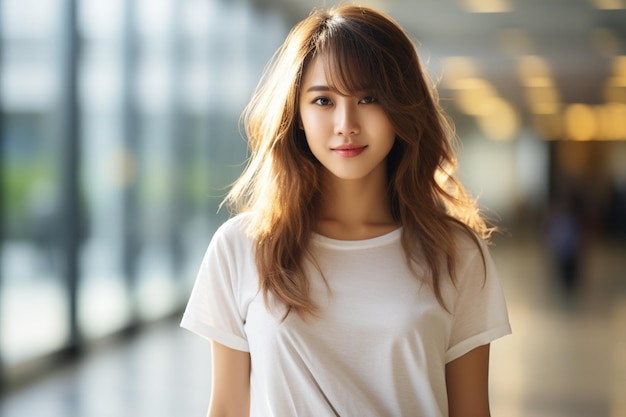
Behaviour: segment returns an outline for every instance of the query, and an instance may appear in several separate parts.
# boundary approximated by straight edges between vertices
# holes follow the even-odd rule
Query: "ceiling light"
[[[613,58],[613,74],[620,77],[626,77],[626,56],[618,56]]]
[[[604,90],[604,98],[607,103],[626,103],[626,77],[614,76],[615,77],[610,77],[605,81]]]
[[[520,122],[517,112],[513,106],[505,100],[499,97],[491,97],[486,104],[487,112],[479,116],[477,120],[480,127],[485,135],[489,138],[495,140],[506,141],[514,139],[519,130]]]
[[[479,72],[478,65],[474,59],[468,57],[458,56],[451,57],[443,58],[443,77],[442,81],[445,87],[450,88],[458,79],[472,78],[477,77]]]
[[[541,102],[539,103],[534,103],[530,104],[530,110],[532,114],[539,115],[558,115],[561,109],[561,104],[557,102]]]
[[[548,63],[543,57],[534,55],[528,55],[526,56],[520,57],[518,64],[518,74],[523,83],[526,84],[527,80],[539,78],[551,78],[551,71]]]
[[[549,87],[541,87],[529,89],[526,92],[526,96],[528,101],[530,105],[545,104],[554,104],[560,102],[559,92],[553,87],[547,86]]]
[[[617,10],[626,8],[626,0],[590,0],[590,1],[594,8],[605,10]]]
[[[618,103],[612,103],[596,107],[596,115],[598,122],[598,129],[597,138],[603,140],[621,140],[626,139],[626,104]]]
[[[489,112],[489,99],[497,95],[495,88],[487,81],[481,78],[467,78],[457,80],[449,86],[454,91],[455,103],[461,112],[470,115],[481,115]]]
[[[469,12],[474,13],[497,13],[508,12],[512,11],[512,6],[510,0],[460,0],[461,5]]]
[[[571,139],[579,141],[585,141],[595,139],[597,134],[597,119],[596,114],[590,106],[583,104],[571,104],[566,109],[564,115],[564,122],[567,136]]]
[[[553,87],[554,85],[552,78],[544,76],[537,76],[533,77],[529,77],[523,80],[525,86],[530,88],[534,88]]]

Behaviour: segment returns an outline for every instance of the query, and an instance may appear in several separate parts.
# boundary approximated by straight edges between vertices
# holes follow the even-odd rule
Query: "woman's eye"
[[[323,106],[326,106],[331,104],[331,100],[329,98],[325,97],[319,97],[314,100],[314,102],[315,104]]]
[[[366,96],[362,98],[360,102],[363,104],[368,104],[373,103],[377,101],[374,97],[370,96]]]

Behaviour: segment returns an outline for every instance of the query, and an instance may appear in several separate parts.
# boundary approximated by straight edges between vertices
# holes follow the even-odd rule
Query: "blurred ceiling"
[[[569,117],[577,120],[584,113],[597,115],[605,111],[598,107],[610,103],[621,103],[624,107],[613,107],[606,111],[626,120],[626,0],[368,0],[357,3],[375,7],[388,13],[399,22],[416,41],[421,57],[432,77],[439,80],[442,97],[453,97],[476,104],[486,97],[498,97],[495,103],[509,105],[515,112],[518,119],[558,115],[559,120]],[[334,3],[318,0],[258,0],[257,3],[280,5],[284,12],[294,23],[307,15],[312,8]],[[471,110],[463,109],[462,102],[458,108],[461,112],[479,116],[483,110],[475,107]],[[611,134],[626,140],[626,125],[621,132]],[[569,111],[573,104],[582,104],[588,107],[577,106],[578,113]],[[475,90],[473,95],[461,97],[470,90]]]

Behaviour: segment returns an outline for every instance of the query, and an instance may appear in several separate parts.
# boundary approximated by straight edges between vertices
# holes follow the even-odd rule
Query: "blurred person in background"
[[[583,242],[582,235],[582,229],[580,209],[573,199],[569,199],[564,197],[555,197],[551,204],[548,222],[548,239],[551,251],[556,265],[559,278],[565,291],[570,295],[574,292],[578,284],[582,260],[582,246]]]

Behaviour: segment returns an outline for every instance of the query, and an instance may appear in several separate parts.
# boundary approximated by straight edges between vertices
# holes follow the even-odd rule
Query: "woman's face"
[[[396,135],[389,119],[378,101],[366,91],[360,92],[355,96],[341,95],[327,80],[323,56],[317,56],[310,63],[303,75],[299,103],[299,111],[301,119],[301,127],[305,133],[308,144],[313,154],[324,167],[337,178],[345,180],[356,180],[367,179],[372,176],[386,175],[386,158],[394,143]]]

